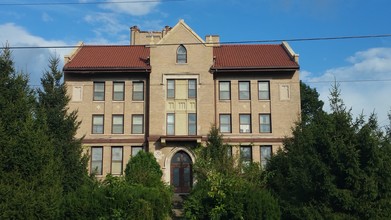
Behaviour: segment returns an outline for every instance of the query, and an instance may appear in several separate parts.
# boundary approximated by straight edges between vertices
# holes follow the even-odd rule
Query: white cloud
[[[325,110],[329,110],[328,100],[330,87],[335,79],[339,83],[343,99],[345,104],[348,108],[352,107],[352,113],[356,116],[362,113],[367,116],[373,112],[377,113],[380,123],[386,124],[387,113],[391,107],[391,48],[372,48],[367,50],[358,52],[347,59],[350,65],[329,69],[322,74],[317,76],[307,71],[302,71],[301,79],[312,87],[315,87],[319,93],[321,98],[325,103]]]
[[[34,48],[30,49],[11,49],[13,58],[15,65],[16,70],[21,71],[30,75],[30,85],[40,85],[40,79],[44,70],[47,69],[49,59],[50,55],[55,55],[59,57],[61,62],[58,67],[62,69],[63,63],[63,57],[70,53],[71,49],[62,49],[40,48]],[[21,46],[38,47],[42,47],[59,46],[68,45],[67,43],[62,41],[56,40],[48,40],[38,36],[34,36],[21,26],[18,26],[13,23],[7,23],[3,24],[0,24],[0,42],[4,47],[7,41],[11,48]]]
[[[150,2],[146,2],[134,1],[136,2],[123,3],[119,3],[103,4],[99,7],[110,10],[116,13],[121,13],[128,14],[134,16],[140,16],[148,14],[156,8],[160,3],[159,1]],[[107,0],[107,2],[117,2],[119,1],[113,0]]]
[[[84,20],[88,23],[97,27],[93,31],[96,36],[94,39],[89,39],[88,42],[90,44],[129,44],[129,40],[127,37],[126,41],[123,36],[125,32],[128,37],[129,35],[129,26],[123,24],[118,20],[116,15],[112,13],[92,13],[94,14],[89,14],[84,17]],[[118,38],[118,40],[114,40],[117,42],[113,42],[113,40],[109,40],[107,39]]]

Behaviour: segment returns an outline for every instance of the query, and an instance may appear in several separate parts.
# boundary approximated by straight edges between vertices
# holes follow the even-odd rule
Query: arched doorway
[[[190,157],[186,152],[182,151],[179,151],[172,157],[171,162],[171,184],[174,188],[174,192],[177,193],[189,193],[191,189],[192,185],[192,161]]]

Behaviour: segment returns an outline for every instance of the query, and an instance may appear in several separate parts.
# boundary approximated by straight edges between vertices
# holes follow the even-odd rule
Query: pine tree
[[[293,131],[293,137],[286,139],[283,150],[271,158],[267,167],[269,174],[268,185],[279,199],[284,219],[389,219],[391,213],[390,202],[391,184],[390,180],[391,172],[391,152],[390,143],[379,128],[375,115],[371,115],[366,122],[362,116],[353,121],[351,113],[342,102],[338,85],[334,85],[330,92],[331,113],[321,112],[308,123],[300,122]]]
[[[61,188],[58,176],[56,172],[56,162],[54,155],[53,147],[45,132],[47,131],[46,125],[38,122],[35,107],[35,99],[33,91],[28,87],[28,77],[23,74],[15,72],[10,50],[6,48],[0,53],[0,164],[0,219],[54,219],[59,218],[61,197]]]
[[[61,81],[63,77],[62,71],[58,70],[59,61],[58,57],[52,56],[49,60],[49,69],[45,71],[41,80],[42,89],[38,89],[38,108],[40,112],[39,116],[44,120],[48,127],[48,133],[55,147],[55,154],[60,165],[59,172],[62,177],[62,186],[65,193],[76,190],[77,187],[81,186],[87,176],[87,172],[86,168],[87,158],[82,156],[82,150],[81,139],[75,138],[75,136],[80,124],[77,120],[77,111],[68,112],[68,104],[70,99],[67,95],[66,85]]]

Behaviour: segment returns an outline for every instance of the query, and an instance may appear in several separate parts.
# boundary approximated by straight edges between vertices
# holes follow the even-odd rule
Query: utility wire
[[[0,6],[39,6],[68,5],[88,5],[107,4],[124,4],[143,3],[147,3],[166,2],[176,2],[187,1],[185,0],[136,0],[132,1],[114,1],[108,2],[102,1],[82,2],[48,2],[28,3],[0,3]]]
[[[245,44],[266,43],[272,43],[285,41],[288,42],[292,42],[315,41],[323,41],[338,40],[357,39],[380,38],[386,38],[391,37],[391,34],[379,34],[377,35],[359,35],[347,36],[325,37],[303,38],[280,39],[260,40],[239,41],[223,42],[219,42],[218,44],[226,45],[233,44]],[[59,45],[55,46],[4,46],[0,47],[2,49],[8,48],[9,49],[62,49],[77,48],[85,46],[100,46],[109,47],[126,46],[130,45]],[[214,43],[180,43],[183,45],[191,45],[210,44]],[[179,44],[155,44],[152,46],[168,46],[177,45]],[[147,45],[136,45],[139,46],[149,46]]]
[[[356,83],[375,82],[385,82],[390,83],[391,81],[391,79],[359,79],[355,80],[335,80],[337,81],[331,80],[326,80],[316,81],[306,80],[302,81],[303,83],[308,84],[313,84],[332,83],[336,82],[339,83]],[[150,87],[162,87],[162,84],[160,83],[156,84],[149,84]],[[205,86],[212,86],[215,84],[213,83],[207,83],[203,82],[202,85]],[[298,82],[287,82],[284,84],[291,84],[291,85],[300,83],[300,81],[296,81]],[[41,87],[41,85],[33,84],[29,84],[29,86],[34,87]],[[84,84],[81,86],[86,87],[93,87],[92,83],[91,85],[89,85]],[[237,84],[238,83],[234,84],[237,85]]]

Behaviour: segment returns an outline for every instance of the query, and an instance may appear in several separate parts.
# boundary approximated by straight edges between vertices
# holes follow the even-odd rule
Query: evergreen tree
[[[301,114],[302,120],[306,123],[308,123],[316,117],[316,115],[322,113],[322,109],[324,104],[323,101],[319,100],[319,95],[315,88],[312,88],[301,81],[300,80],[300,84],[301,104]]]
[[[80,124],[77,120],[77,111],[68,112],[69,97],[67,95],[67,90],[66,85],[62,81],[63,75],[62,71],[58,70],[59,61],[58,57],[52,56],[49,60],[49,69],[45,71],[41,80],[42,89],[38,89],[38,100],[39,118],[45,121],[48,127],[48,133],[55,148],[55,154],[58,159],[59,167],[59,173],[61,177],[62,186],[65,193],[73,191],[78,187],[81,186],[87,175],[87,157],[82,157],[82,148],[81,139],[75,138],[75,136]]]
[[[126,165],[125,174],[126,181],[132,184],[139,184],[148,187],[153,187],[162,185],[163,183],[161,179],[163,174],[160,167],[152,153],[141,151],[136,154],[136,156],[132,157]]]
[[[28,77],[23,74],[15,72],[10,50],[6,48],[0,53],[0,164],[0,219],[54,219],[59,218],[61,197],[61,188],[56,167],[57,165],[54,156],[53,148],[49,139],[46,134],[47,129],[46,125],[38,122],[36,114],[34,92],[28,87]]]
[[[269,172],[268,185],[279,199],[284,219],[387,219],[391,217],[390,199],[391,187],[390,177],[391,173],[391,152],[390,143],[378,127],[375,115],[371,115],[367,122],[361,116],[356,120],[352,119],[351,111],[347,110],[340,96],[340,92],[336,84],[330,92],[331,113],[320,112],[309,122],[304,121],[298,124],[293,131],[293,137],[285,140],[284,149],[271,158],[267,166],[267,171]]]

